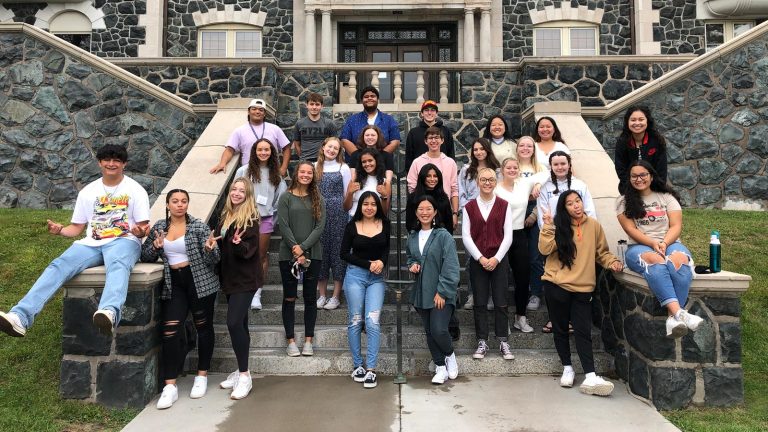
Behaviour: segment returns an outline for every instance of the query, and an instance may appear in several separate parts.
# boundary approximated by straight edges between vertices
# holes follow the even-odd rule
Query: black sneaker
[[[377,380],[375,372],[373,370],[369,370],[365,375],[363,385],[364,383],[364,388],[375,388],[377,385]]]
[[[366,377],[366,373],[365,369],[361,366],[356,367],[351,374],[351,376],[355,382],[364,382]]]

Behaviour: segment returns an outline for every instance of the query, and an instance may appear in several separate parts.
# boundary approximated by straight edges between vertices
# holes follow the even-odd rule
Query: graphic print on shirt
[[[654,200],[654,201],[644,204],[644,208],[646,212],[645,217],[637,220],[638,225],[649,225],[653,222],[664,222],[667,218],[667,214],[666,210],[658,201]]]
[[[93,216],[90,222],[92,233],[92,239],[98,240],[121,237],[128,234],[130,230],[128,219],[127,211],[130,199],[129,194],[115,195],[109,194],[97,197],[94,203],[94,207]]]

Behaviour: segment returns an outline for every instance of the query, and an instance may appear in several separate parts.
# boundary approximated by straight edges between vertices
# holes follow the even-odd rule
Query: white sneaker
[[[575,371],[571,368],[569,369],[564,369],[563,373],[560,380],[560,386],[563,387],[571,388],[573,385],[574,380],[575,376]]]
[[[207,389],[207,376],[195,376],[193,386],[190,393],[190,398],[193,399],[201,398],[206,395]]]
[[[157,403],[157,409],[166,409],[171,407],[178,399],[178,389],[176,385],[172,384],[168,384],[164,386],[164,387],[161,395]]]
[[[230,389],[234,388],[235,385],[239,375],[239,370],[237,370],[228,375],[228,376],[225,380],[220,383],[220,388],[225,389]]]
[[[445,364],[449,380],[450,379],[457,379],[459,371],[458,370],[458,366],[455,354],[455,352],[449,356],[445,358]]]
[[[301,354],[295,342],[291,342],[287,345],[286,350],[286,354],[291,357],[297,357],[301,355]]]
[[[437,366],[436,369],[435,374],[432,379],[431,382],[438,385],[443,384],[449,377],[446,366]]]
[[[333,310],[339,307],[340,303],[339,299],[335,297],[331,297],[327,302],[324,307],[325,310]]]
[[[513,327],[519,330],[524,333],[532,333],[534,330],[529,324],[526,316],[517,316],[513,325]]]
[[[250,392],[252,388],[252,380],[249,372],[247,372],[246,375],[238,374],[239,376],[234,388],[230,396],[231,399],[235,400],[239,400],[245,398]]]
[[[23,326],[19,317],[16,313],[10,312],[7,313],[0,311],[0,330],[9,335],[15,337],[24,337],[26,333],[26,328]]]
[[[302,356],[313,356],[314,353],[313,346],[312,342],[306,342],[305,340],[301,353]]]
[[[673,316],[669,316],[666,321],[666,336],[669,338],[680,338],[688,333],[688,328],[684,322],[678,319]]]
[[[603,396],[607,396],[611,394],[614,388],[614,384],[611,382],[606,380],[599,376],[593,376],[595,377],[585,379],[583,383],[580,386],[580,391],[585,394]]]
[[[106,309],[100,309],[95,312],[92,319],[94,324],[99,330],[103,334],[110,337],[113,335],[114,324],[115,318],[115,314],[112,310]]]
[[[256,292],[252,300],[250,308],[253,310],[260,310],[262,309],[261,296],[262,292],[262,288],[259,288]]]
[[[527,310],[535,311],[539,309],[541,300],[538,296],[532,295],[530,298],[528,303],[526,307]]]
[[[471,293],[468,297],[468,298],[463,307],[466,310],[472,310],[474,306],[474,299],[472,294]]]
[[[317,300],[316,305],[317,303],[317,309],[323,309],[327,302],[327,298],[324,296],[320,296]]]
[[[487,310],[489,311],[493,311],[494,309],[494,305],[493,300],[491,296],[490,295],[488,301],[487,306]]]
[[[508,343],[509,342],[500,342],[500,353],[503,359],[506,360],[514,360],[514,356]]]
[[[681,309],[679,315],[679,319],[685,324],[688,329],[692,331],[696,331],[701,323],[704,321],[701,317],[690,313],[687,310]]]

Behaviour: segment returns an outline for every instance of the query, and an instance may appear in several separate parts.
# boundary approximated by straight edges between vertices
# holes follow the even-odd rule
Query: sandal
[[[551,321],[548,321],[542,328],[542,333],[544,333],[548,334],[552,333],[552,325]]]

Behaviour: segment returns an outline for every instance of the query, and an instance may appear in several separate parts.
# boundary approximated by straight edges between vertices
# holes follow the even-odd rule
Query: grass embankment
[[[768,214],[757,212],[742,212],[686,210],[684,214],[684,240],[699,263],[707,264],[709,230],[720,229],[723,246],[723,269],[752,275],[753,279],[750,289],[742,298],[742,321],[743,363],[745,379],[745,404],[741,407],[724,409],[696,408],[662,413],[683,431],[768,431],[768,345],[768,268],[765,257],[768,249]],[[58,395],[61,348],[61,295],[57,295],[38,317],[26,338],[18,339],[0,335],[0,430],[73,431],[118,430],[138,413],[134,410],[111,410],[96,405],[62,400]],[[64,221],[69,220],[70,211],[39,211],[2,209],[0,215],[0,308],[6,310],[21,298],[47,264],[70,244],[71,240],[48,235],[44,228],[46,218]]]

